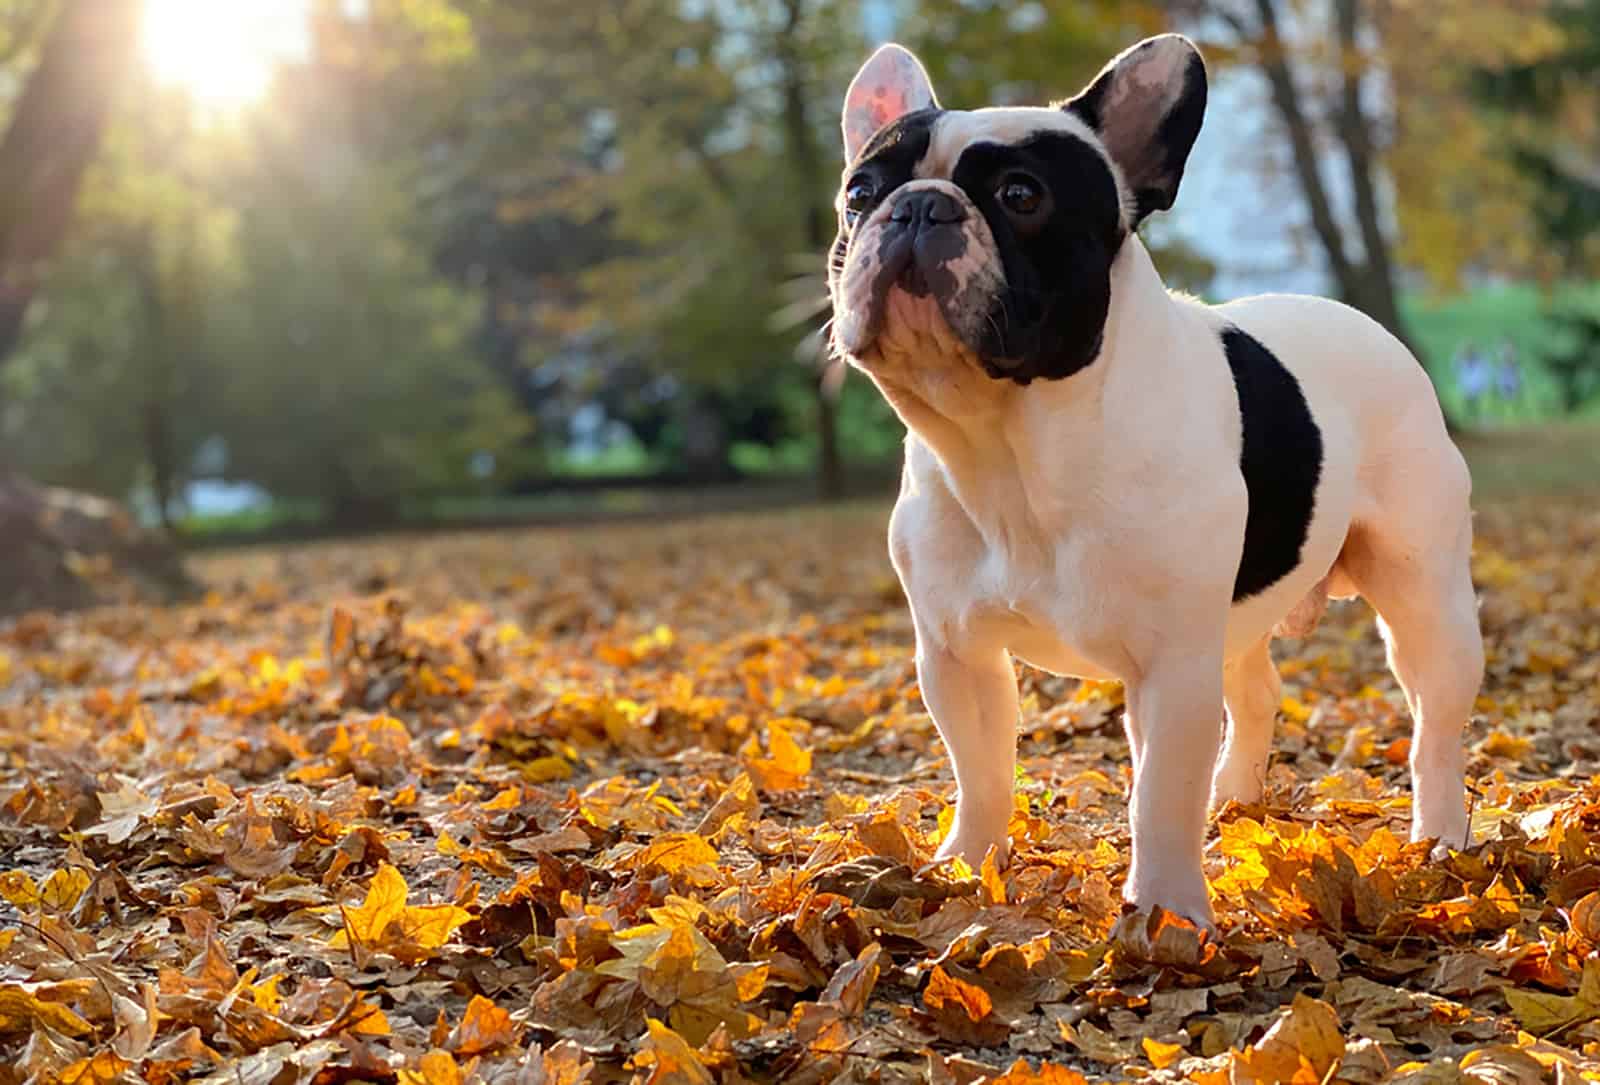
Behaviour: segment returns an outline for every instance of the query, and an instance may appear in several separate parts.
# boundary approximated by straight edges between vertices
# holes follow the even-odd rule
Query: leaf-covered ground
[[[1007,1081],[1506,1082],[1600,1080],[1600,672],[1600,516],[1594,501],[1542,499],[1484,507],[1476,563],[1491,670],[1468,735],[1478,847],[1439,863],[1405,841],[1407,721],[1366,608],[1337,605],[1312,639],[1278,645],[1286,690],[1265,807],[1224,811],[1207,847],[1221,930],[1215,940],[1163,917],[1121,919],[1128,775],[1117,688],[1026,673],[1013,863],[1007,871],[928,868],[951,789],[948,765],[915,688],[908,617],[885,559],[882,507],[561,531],[513,532],[244,552],[200,563],[212,593],[197,606],[27,617],[0,628],[0,839],[0,1081],[519,1082]]]

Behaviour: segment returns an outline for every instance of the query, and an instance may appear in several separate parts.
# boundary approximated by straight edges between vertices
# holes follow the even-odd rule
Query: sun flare
[[[238,108],[258,99],[268,90],[276,63],[294,48],[305,27],[304,0],[147,0],[142,37],[145,56],[157,80],[184,88],[203,104],[222,109]]]

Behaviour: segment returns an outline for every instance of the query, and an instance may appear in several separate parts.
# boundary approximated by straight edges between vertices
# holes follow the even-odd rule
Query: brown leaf
[[[1345,1054],[1345,1044],[1336,1012],[1326,1003],[1299,993],[1290,1007],[1258,1042],[1234,1057],[1234,1081],[1240,1085],[1257,1082],[1261,1085],[1320,1085]]]

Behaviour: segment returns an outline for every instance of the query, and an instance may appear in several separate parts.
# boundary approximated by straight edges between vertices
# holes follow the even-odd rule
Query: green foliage
[[[144,86],[111,132],[80,199],[80,225],[57,260],[40,317],[18,356],[0,374],[10,408],[0,420],[0,440],[19,464],[49,480],[99,492],[126,493],[139,484],[171,493],[209,430],[206,415],[218,392],[207,340],[208,283],[227,258],[229,217],[193,181],[207,166],[185,135],[191,121],[184,103]]]
[[[230,476],[260,483],[277,496],[321,498],[331,510],[356,510],[418,488],[466,485],[474,453],[500,451],[522,436],[526,424],[467,352],[467,335],[477,315],[475,300],[433,274],[426,247],[407,236],[408,205],[378,169],[315,152],[257,162],[236,183],[242,198],[235,274],[224,295],[218,334],[227,375],[226,416]]]
[[[1018,5],[1000,0],[924,0],[910,7],[899,35],[925,63],[943,104],[955,109],[997,104],[1038,105],[1070,98],[1090,80],[1108,58],[1145,35],[1171,29],[1166,18],[1149,5],[1093,0],[1046,0]]]
[[[1539,196],[1530,209],[1545,241],[1563,253],[1569,273],[1600,266],[1600,179],[1600,121],[1595,118],[1600,98],[1600,0],[1556,0],[1545,5],[1545,14],[1561,37],[1558,46],[1537,58],[1517,58],[1477,66],[1471,86],[1478,101],[1491,109],[1498,122],[1503,154],[1534,184]]]

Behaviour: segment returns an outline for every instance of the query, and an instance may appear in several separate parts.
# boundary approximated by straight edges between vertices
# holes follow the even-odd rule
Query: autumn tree
[[[132,69],[143,0],[66,0],[56,5],[37,0],[11,0],[0,6],[0,58],[26,72],[0,142],[0,368],[14,355],[27,317],[68,232],[84,176],[99,149],[117,94]],[[183,586],[184,576],[169,548],[143,535],[125,513],[101,501],[38,489],[14,466],[14,457],[0,448],[0,533],[9,557],[0,572],[0,611],[26,606],[87,602],[96,594],[80,575],[73,555],[100,554],[164,590]]]
[[[1531,5],[1481,5],[1465,2],[1417,5],[1338,0],[1301,5],[1274,0],[1180,0],[1172,6],[1226,63],[1253,70],[1262,78],[1288,146],[1290,162],[1322,260],[1339,297],[1372,315],[1416,351],[1399,303],[1404,269],[1420,269],[1434,286],[1454,287],[1468,270],[1528,272],[1540,262],[1528,223],[1526,186],[1505,161],[1493,130],[1465,93],[1473,63],[1532,62],[1549,50],[1554,38]]]
[[[1558,255],[1562,274],[1581,276],[1600,268],[1600,0],[1556,1],[1543,6],[1548,29],[1557,40],[1539,53],[1485,57],[1475,68],[1471,85],[1475,102],[1490,109],[1501,152],[1531,183],[1537,195],[1529,204],[1542,241]]]

